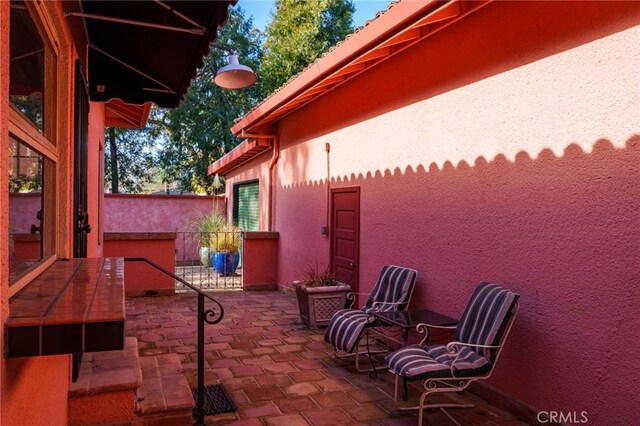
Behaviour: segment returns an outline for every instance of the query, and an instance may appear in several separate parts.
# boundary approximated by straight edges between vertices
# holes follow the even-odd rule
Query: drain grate
[[[235,411],[237,408],[222,384],[216,384],[214,385],[207,385],[204,389],[204,415],[211,415]],[[197,395],[198,391],[197,388],[192,388],[192,394],[197,403]],[[198,414],[194,407],[193,415],[194,417]]]

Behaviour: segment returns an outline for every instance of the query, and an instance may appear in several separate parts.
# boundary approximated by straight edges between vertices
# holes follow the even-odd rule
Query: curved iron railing
[[[204,324],[217,324],[223,319],[224,313],[224,309],[222,305],[211,296],[179,277],[148,259],[140,257],[141,258],[124,258],[124,262],[144,262],[167,275],[198,293],[198,323],[197,346],[197,383],[196,416],[196,425],[204,425],[204,341]],[[213,307],[205,309],[205,298],[217,305],[218,311]]]

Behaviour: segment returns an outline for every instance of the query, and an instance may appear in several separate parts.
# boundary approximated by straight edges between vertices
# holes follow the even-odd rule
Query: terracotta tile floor
[[[323,342],[323,329],[313,331],[300,324],[297,306],[294,296],[273,292],[229,292],[211,294],[224,305],[225,313],[222,323],[205,327],[205,384],[222,382],[239,408],[236,412],[206,417],[207,424],[265,425],[336,425],[343,424],[416,425],[417,413],[399,413],[393,401],[393,377],[382,368],[375,379],[366,374],[354,372],[353,359],[334,359],[330,346]],[[180,358],[185,376],[192,386],[196,386],[196,297],[188,293],[168,297],[127,298],[126,302],[127,316],[127,335],[138,337],[141,357],[175,353]],[[448,399],[476,404],[475,408],[449,410],[461,425],[521,425],[509,414],[466,392]],[[442,412],[426,412],[426,421],[434,426],[452,424]],[[411,386],[409,404],[414,405],[419,392]]]

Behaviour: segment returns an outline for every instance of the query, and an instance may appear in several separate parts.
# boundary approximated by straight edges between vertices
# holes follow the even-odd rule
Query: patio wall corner
[[[279,232],[245,232],[243,243],[243,290],[247,291],[268,290],[275,290],[277,286],[278,250]]]

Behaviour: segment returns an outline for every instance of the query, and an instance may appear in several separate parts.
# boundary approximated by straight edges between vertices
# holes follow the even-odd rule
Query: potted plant
[[[351,289],[349,285],[339,282],[334,274],[326,267],[322,269],[309,265],[303,274],[302,279],[293,283],[298,302],[301,320],[311,329],[315,329],[321,326],[327,326],[335,312],[345,307],[346,298]]]
[[[215,235],[213,242],[213,251],[211,254],[211,263],[212,265],[220,275],[226,276],[234,274],[239,264],[240,259],[239,252],[241,233],[236,229],[232,229],[231,231],[219,232]]]
[[[206,267],[211,267],[211,248],[218,232],[223,231],[227,229],[227,221],[225,216],[218,212],[214,212],[201,217],[192,223],[191,229],[196,233],[200,243],[199,254],[201,264]]]

